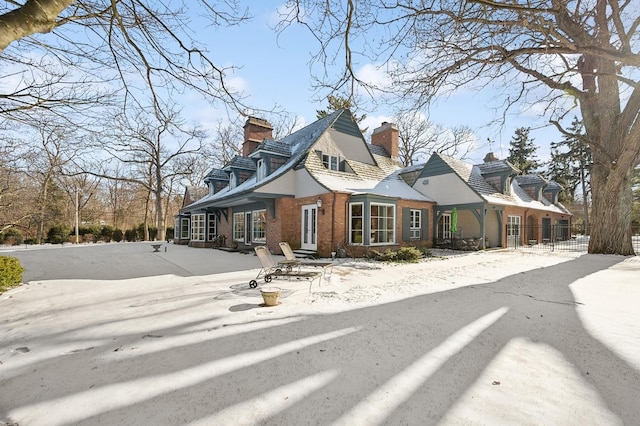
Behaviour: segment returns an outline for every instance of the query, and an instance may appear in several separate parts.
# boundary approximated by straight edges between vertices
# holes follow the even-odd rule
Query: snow
[[[275,425],[474,424],[640,424],[640,358],[640,258],[561,252],[490,251],[467,253],[433,251],[437,255],[415,264],[391,264],[342,258],[310,293],[307,280],[275,280],[268,285],[282,288],[279,306],[263,308],[259,290],[248,286],[261,267],[255,256],[164,244],[168,251],[153,254],[149,243],[122,243],[39,250],[30,249],[1,253],[16,256],[27,268],[25,284],[0,296],[0,420],[25,425],[101,424],[271,424]]]

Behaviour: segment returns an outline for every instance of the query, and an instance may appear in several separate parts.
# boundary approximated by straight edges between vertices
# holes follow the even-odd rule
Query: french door
[[[302,206],[301,235],[301,249],[317,251],[317,205],[308,205],[306,206]]]

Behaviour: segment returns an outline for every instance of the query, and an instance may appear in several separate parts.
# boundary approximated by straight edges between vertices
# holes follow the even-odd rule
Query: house
[[[534,174],[524,175],[506,160],[499,160],[493,153],[489,153],[482,164],[474,165],[435,152],[423,167],[412,176],[412,187],[436,202],[433,234],[436,238],[436,245],[455,238],[464,242],[476,241],[478,248],[483,248],[542,243],[552,240],[565,240],[570,238],[571,214],[557,199],[562,189],[560,185]],[[457,216],[456,233],[452,236],[451,229],[454,208]]]
[[[279,241],[287,241],[292,247],[325,257],[346,247],[351,255],[360,256],[372,249],[381,250],[403,246],[431,247],[457,241],[473,249],[543,242],[547,240],[569,238],[571,213],[557,201],[560,186],[537,175],[523,175],[507,161],[488,155],[483,164],[473,165],[435,152],[426,163],[403,168],[398,161],[398,129],[393,123],[384,123],[373,131],[370,144],[366,142],[350,110],[339,110],[278,141],[273,140],[271,123],[255,117],[248,118],[244,126],[243,152],[221,168],[211,170],[205,179],[208,189],[207,195],[183,207],[176,219],[176,243],[199,247],[222,245],[249,249],[257,245],[265,245],[274,253],[280,253]]]
[[[351,255],[361,255],[371,248],[382,250],[407,245],[430,247],[433,239],[431,232],[435,203],[433,199],[410,186],[402,175],[403,169],[398,160],[398,131],[395,125],[386,122],[372,132],[371,143],[367,143],[350,110],[339,110],[278,141],[272,139],[272,126],[264,120],[252,116],[245,122],[242,155],[237,156],[222,168],[212,170],[205,179],[208,189],[206,196],[182,208],[175,220],[177,243],[198,247],[210,247],[223,235],[227,246],[249,247],[265,244],[272,252],[280,253],[279,241],[288,241],[293,248],[307,250],[323,257],[348,246]]]

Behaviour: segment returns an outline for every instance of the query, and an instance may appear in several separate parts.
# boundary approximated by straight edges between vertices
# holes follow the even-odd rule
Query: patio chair
[[[310,281],[309,289],[310,293],[314,278],[320,278],[322,274],[319,272],[293,271],[290,263],[288,269],[285,263],[285,270],[283,270],[283,264],[274,259],[266,246],[257,246],[254,249],[260,261],[262,267],[255,279],[251,280],[249,283],[249,288],[257,288],[259,278],[263,278],[265,283],[270,283],[275,278],[285,277],[289,279],[295,278],[298,279],[306,279]]]
[[[280,242],[279,245],[287,261],[293,262],[297,263],[291,263],[300,267],[305,266],[318,267],[323,268],[323,278],[325,277],[327,269],[329,269],[331,274],[332,272],[333,262],[329,261],[320,261],[299,259],[295,255],[288,242]]]

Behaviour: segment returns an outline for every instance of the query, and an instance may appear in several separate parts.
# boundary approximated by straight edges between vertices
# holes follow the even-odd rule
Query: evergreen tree
[[[589,203],[591,190],[589,168],[592,161],[591,152],[589,145],[586,140],[582,122],[575,116],[570,126],[564,134],[563,141],[559,142],[553,142],[550,144],[551,152],[551,159],[547,173],[547,177],[561,184],[565,189],[565,193],[561,201],[578,201],[577,196],[579,187],[584,206],[585,222],[588,226],[588,217]]]
[[[509,157],[506,159],[523,173],[521,174],[527,174],[535,172],[541,165],[538,160],[535,153],[537,148],[533,143],[533,139],[529,137],[530,128],[526,127],[521,127],[516,129],[515,134],[510,142]]]

